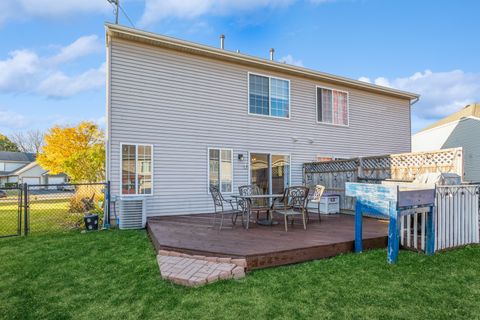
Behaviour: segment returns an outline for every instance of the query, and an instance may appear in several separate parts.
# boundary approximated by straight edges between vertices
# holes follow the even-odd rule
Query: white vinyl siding
[[[273,77],[249,73],[248,81],[249,91],[249,114],[261,115],[282,118],[290,118],[290,81]]]
[[[480,130],[480,119],[471,117],[467,117],[460,120],[448,123],[444,125],[416,133],[412,139],[412,147],[413,151],[427,151],[461,147],[463,148],[464,170],[464,182],[480,183]]]
[[[410,109],[408,100],[339,86],[333,89],[348,91],[350,104],[350,127],[319,125],[315,122],[316,86],[334,87],[331,84],[291,75],[268,71],[271,76],[290,79],[290,98],[291,112],[289,121],[281,121],[277,118],[262,116],[251,116],[247,114],[249,94],[248,73],[265,74],[267,70],[192,55],[162,48],[139,44],[125,40],[113,39],[111,43],[111,73],[110,78],[111,108],[109,112],[108,133],[110,149],[109,169],[113,195],[121,195],[120,167],[121,163],[121,143],[147,143],[153,145],[153,195],[146,200],[147,214],[151,216],[213,212],[212,197],[206,192],[208,180],[208,147],[233,149],[233,193],[238,193],[238,186],[248,184],[249,174],[249,151],[278,154],[290,154],[291,185],[302,185],[302,163],[314,161],[319,154],[362,156],[406,152],[410,152]],[[239,154],[244,156],[243,160],[238,159]]]

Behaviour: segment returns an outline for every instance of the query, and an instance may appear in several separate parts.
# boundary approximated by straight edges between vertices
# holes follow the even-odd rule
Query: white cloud
[[[28,50],[16,50],[9,53],[9,57],[5,60],[0,60],[0,91],[5,91],[14,90],[18,88],[23,88],[27,86],[27,83],[31,83],[31,76],[35,75],[40,70],[40,60],[38,56],[35,52]]]
[[[303,67],[303,64],[302,60],[295,59],[291,54],[289,54],[285,56],[279,59],[281,60],[278,61],[285,63],[297,66]]]
[[[10,129],[18,129],[23,128],[26,126],[27,122],[24,116],[22,115],[8,110],[0,109],[0,126],[3,127]]]
[[[102,51],[103,46],[97,35],[91,35],[87,36],[83,36],[79,38],[69,45],[61,48],[59,53],[49,59],[54,63],[62,63],[76,59],[93,53],[97,53]]]
[[[371,82],[370,78],[366,77],[362,77],[364,76],[361,77],[357,80],[364,82],[371,83]]]
[[[99,88],[105,85],[105,63],[96,69],[91,69],[77,76],[68,76],[60,71],[52,74],[42,81],[41,82],[36,89],[37,93],[50,97],[63,98],[75,95],[81,92]]]
[[[142,17],[140,21],[140,26],[145,26],[169,18],[192,19],[206,14],[217,15],[225,15],[234,14],[240,12],[246,12],[261,8],[275,8],[288,6],[297,0],[181,0],[145,0],[145,9]]]
[[[9,20],[23,20],[32,17],[45,17],[49,18],[54,17],[62,17],[71,16],[77,14],[107,12],[111,9],[111,7],[106,0],[46,0],[0,0],[0,24],[1,24]]]
[[[105,73],[103,64],[99,69],[92,69],[75,76],[67,76],[61,70],[62,64],[99,51],[102,47],[96,35],[81,37],[72,43],[59,49],[57,54],[51,56],[41,57],[35,52],[31,50],[17,50],[9,53],[9,57],[4,60],[0,60],[0,92],[22,92],[35,93],[52,97],[67,97],[80,92],[102,87],[104,84]]]
[[[476,101],[480,101],[480,73],[468,73],[461,70],[455,70],[443,72],[432,72],[430,69],[423,72],[417,72],[408,77],[390,79],[383,77],[376,78],[373,83],[380,85],[417,93],[421,95],[420,101],[412,108],[414,113],[412,118],[414,129],[420,129],[422,125],[427,124],[446,116],[458,110],[468,104]],[[358,80],[372,82],[368,77],[362,77]]]

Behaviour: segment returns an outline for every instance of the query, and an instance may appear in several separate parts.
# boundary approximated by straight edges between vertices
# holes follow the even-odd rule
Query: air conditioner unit
[[[146,205],[145,198],[131,197],[123,197],[118,200],[120,200],[119,213],[118,217],[119,219],[118,223],[119,229],[125,230],[126,229],[141,229],[145,228],[146,222]]]

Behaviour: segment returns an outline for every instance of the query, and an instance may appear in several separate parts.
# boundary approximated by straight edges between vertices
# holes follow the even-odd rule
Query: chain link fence
[[[81,184],[32,185],[24,184],[16,187],[0,188],[0,237],[19,235],[47,233],[74,230],[81,230],[85,228],[84,216],[93,214],[98,215],[98,229],[102,226],[106,213],[108,216],[109,198],[109,183],[85,183]]]
[[[16,236],[21,234],[22,218],[22,202],[23,198],[22,193],[22,189],[17,186],[11,186],[0,189],[0,238],[5,237]]]

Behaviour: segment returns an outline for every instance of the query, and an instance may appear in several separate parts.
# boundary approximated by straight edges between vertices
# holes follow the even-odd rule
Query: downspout
[[[105,202],[109,207],[103,212],[107,212],[107,218],[104,217],[104,228],[107,229],[110,227],[111,196],[112,192],[111,191],[110,177],[111,179],[110,166],[111,151],[110,149],[111,141],[110,143],[111,135],[111,123],[110,125],[111,117],[111,54],[111,38],[107,30],[106,35],[106,117],[105,150],[106,154],[105,165],[105,181],[107,182],[108,192],[108,198]]]
[[[412,129],[412,124],[411,120],[412,112],[412,106],[418,102],[420,98],[419,96],[412,100],[410,100],[409,107],[410,108],[409,113],[409,117],[410,135],[410,148],[409,146],[410,152],[412,152],[412,134],[413,136]]]

